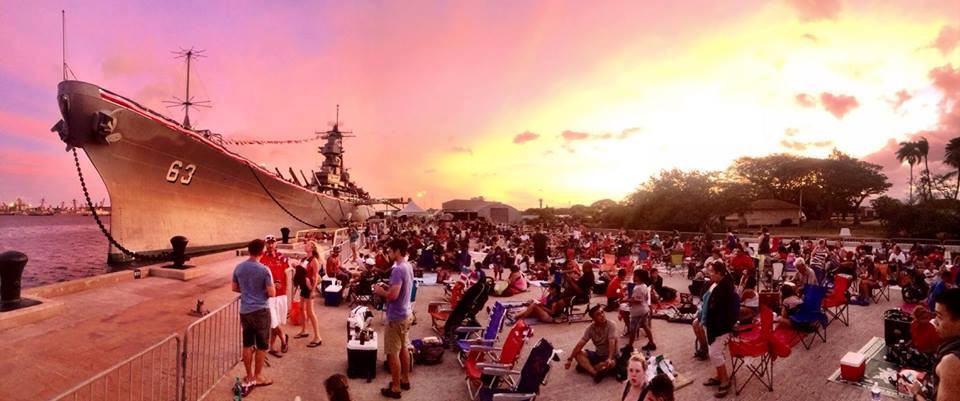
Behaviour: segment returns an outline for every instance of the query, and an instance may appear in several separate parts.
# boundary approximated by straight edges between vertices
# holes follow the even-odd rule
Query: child
[[[632,293],[628,299],[630,306],[630,335],[629,346],[632,347],[640,329],[643,329],[648,339],[648,344],[641,348],[643,351],[652,351],[656,349],[650,325],[650,283],[649,273],[645,270],[639,269],[634,272],[633,280],[635,284]]]

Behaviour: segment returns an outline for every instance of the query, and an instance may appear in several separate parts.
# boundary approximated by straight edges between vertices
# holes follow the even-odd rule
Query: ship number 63
[[[196,169],[195,165],[191,164],[184,166],[183,161],[175,160],[171,165],[167,173],[166,178],[167,181],[173,183],[178,181],[184,185],[189,185],[191,182]],[[181,177],[181,169],[183,173]]]

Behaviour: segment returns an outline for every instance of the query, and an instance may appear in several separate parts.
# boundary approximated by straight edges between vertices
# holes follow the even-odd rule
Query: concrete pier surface
[[[230,273],[242,258],[231,252],[196,258],[190,262],[207,272],[189,282],[155,277],[121,281],[108,286],[52,297],[66,306],[59,316],[1,332],[0,354],[0,401],[47,400],[172,334],[180,332],[197,318],[186,314],[201,297],[211,310],[232,300],[237,295],[230,290]],[[891,300],[867,307],[851,306],[851,328],[835,322],[828,328],[828,342],[815,341],[811,350],[795,347],[790,358],[778,359],[774,364],[775,388],[771,393],[754,380],[738,397],[732,393],[725,399],[748,400],[787,400],[868,399],[868,390],[826,381],[838,367],[841,356],[862,346],[873,336],[883,337],[883,311],[901,305],[899,291],[892,290]],[[263,374],[274,381],[274,385],[256,388],[246,400],[257,401],[293,400],[298,395],[304,401],[327,400],[322,381],[331,374],[347,372],[345,321],[350,308],[345,303],[338,307],[324,307],[322,298],[315,300],[324,345],[317,348],[306,348],[309,339],[292,339],[300,328],[288,325],[284,328],[291,336],[290,351],[281,358],[268,357],[271,365]],[[654,320],[653,329],[659,353],[671,359],[679,372],[693,381],[676,392],[676,400],[713,400],[712,389],[700,384],[715,372],[710,363],[692,359],[694,338],[689,325]],[[411,377],[412,389],[403,393],[403,400],[468,400],[464,376],[454,354],[448,350],[441,365],[415,366]],[[555,363],[538,400],[619,400],[624,385],[609,377],[597,385],[587,376],[563,368],[563,363]],[[534,335],[526,345],[520,364],[539,337],[545,337],[556,347],[570,352],[589,323],[533,325]],[[441,299],[443,292],[440,286],[421,286],[415,306],[419,323],[411,329],[411,338],[433,336],[427,304]],[[380,400],[379,389],[387,385],[389,373],[379,369],[373,382],[351,378],[350,390],[355,400]],[[234,378],[244,376],[242,364],[237,364],[204,399],[209,400],[232,400],[231,388]],[[665,284],[685,292],[688,281],[679,275],[665,276]],[[497,299],[524,300],[539,297],[540,289],[535,287],[529,292],[508,298],[490,298],[489,306]],[[377,312],[373,326],[381,332],[385,320]],[[483,311],[479,318],[484,324],[489,317]],[[610,312],[607,318],[616,322],[616,312]],[[646,339],[640,338],[636,346],[645,345]],[[384,360],[381,342],[379,360]]]

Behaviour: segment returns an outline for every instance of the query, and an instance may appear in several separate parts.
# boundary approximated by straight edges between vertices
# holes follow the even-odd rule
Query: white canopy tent
[[[429,213],[416,204],[411,200],[404,208],[396,213],[397,216],[408,216],[425,217],[429,215]]]

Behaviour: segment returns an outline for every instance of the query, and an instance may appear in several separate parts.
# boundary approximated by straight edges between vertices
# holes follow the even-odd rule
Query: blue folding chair
[[[482,327],[472,327],[462,326],[457,328],[458,337],[463,336],[465,337],[457,341],[458,353],[458,360],[462,366],[471,347],[476,345],[487,346],[493,346],[496,342],[502,329],[505,319],[506,311],[506,307],[498,301],[494,305],[490,313],[490,319],[486,328]]]
[[[809,328],[813,330],[809,332],[802,330],[795,330],[801,337],[801,342],[808,351],[818,336],[825,344],[826,340],[826,327],[828,323],[828,316],[823,312],[822,305],[828,288],[821,286],[808,284],[804,286],[804,298],[799,310],[791,315],[789,319],[795,328]]]

